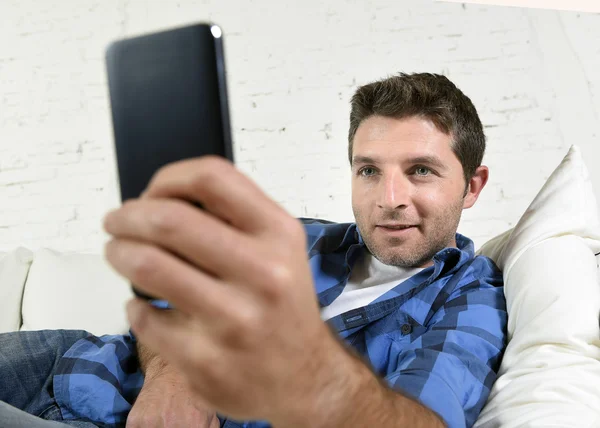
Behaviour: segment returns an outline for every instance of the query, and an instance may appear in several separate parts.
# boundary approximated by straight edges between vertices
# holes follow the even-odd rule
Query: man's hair
[[[416,73],[412,74],[400,73],[400,74],[359,87],[353,96],[351,102],[348,155],[351,165],[354,138],[359,125],[365,120],[374,115],[398,119],[413,117],[420,117],[431,120],[439,131],[452,137],[452,149],[462,165],[465,179],[467,183],[481,164],[485,150],[485,137],[482,124],[472,101],[446,77],[438,74],[426,73]]]

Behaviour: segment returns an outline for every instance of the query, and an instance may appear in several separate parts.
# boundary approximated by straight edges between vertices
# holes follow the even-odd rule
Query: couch
[[[487,242],[479,252],[491,258],[503,269],[509,316],[509,342],[496,383],[475,427],[600,427],[600,233],[600,221],[587,170],[578,148],[573,146],[514,228]],[[26,248],[20,247],[0,254],[0,332],[45,329],[84,329],[97,335],[127,333],[129,327],[125,317],[124,304],[132,295],[128,282],[114,271],[102,255],[62,252],[46,248],[33,252]]]

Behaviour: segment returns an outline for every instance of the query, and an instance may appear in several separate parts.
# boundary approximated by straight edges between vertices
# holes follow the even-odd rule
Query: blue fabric
[[[467,238],[457,233],[457,248],[446,248],[434,256],[434,265],[421,271],[365,307],[352,310],[330,319],[328,323],[344,339],[369,361],[374,371],[384,378],[391,387],[419,401],[440,415],[450,428],[469,427],[473,425],[487,398],[494,382],[506,341],[507,318],[501,273],[490,259],[480,256],[475,257],[473,243]],[[54,378],[54,394],[63,414],[67,417],[99,421],[109,427],[123,426],[132,403],[144,380],[135,363],[135,337],[121,336],[87,337],[77,342],[65,355]],[[315,291],[322,307],[331,304],[343,290],[354,262],[365,245],[355,223],[339,224],[303,218],[308,240],[308,255],[314,278]],[[269,428],[267,422],[237,422],[221,418],[221,426],[227,428]]]
[[[0,428],[67,428],[72,425],[67,424],[50,420],[43,420],[17,408],[0,401]],[[96,426],[88,423],[87,427],[94,427]],[[79,426],[84,427],[84,424]]]
[[[25,427],[42,426],[57,426],[54,424],[45,424],[40,420],[55,421],[64,421],[62,414],[54,398],[53,389],[53,376],[64,354],[76,343],[82,339],[90,336],[89,332],[70,330],[43,330],[39,331],[27,331],[6,333],[0,334],[0,401],[3,413],[0,417],[0,427],[10,427],[21,426]],[[96,427],[85,417],[76,417],[65,420],[66,425],[82,428]],[[32,415],[40,419],[32,419]]]

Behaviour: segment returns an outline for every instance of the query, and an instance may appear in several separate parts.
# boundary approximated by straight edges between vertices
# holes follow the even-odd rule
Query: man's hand
[[[128,416],[126,428],[176,428],[183,427],[206,428],[218,428],[220,424],[215,412],[201,407],[199,402],[190,389],[183,377],[172,370],[163,370],[154,376],[146,375],[144,385],[133,406]]]
[[[389,396],[366,366],[347,353],[321,320],[306,252],[306,236],[301,223],[289,215],[230,163],[216,156],[171,163],[156,173],[142,198],[130,201],[106,216],[104,227],[114,238],[105,247],[106,257],[113,267],[145,293],[170,302],[176,309],[160,310],[139,299],[129,302],[127,312],[132,329],[143,343],[163,358],[183,375],[200,402],[236,420],[267,420],[276,426],[290,427],[348,426],[362,416],[367,418],[354,426],[393,426],[376,424],[381,413],[401,426],[418,426],[403,418],[414,413],[406,399],[398,395],[399,404]],[[202,204],[205,210],[199,210],[183,200]],[[365,404],[372,405],[371,412],[361,412]]]
[[[156,173],[141,199],[129,201],[105,218],[105,230],[116,237],[106,245],[106,257],[116,270],[131,280],[140,290],[158,298],[168,300],[176,309],[166,311],[153,308],[145,302],[134,300],[127,306],[131,327],[141,341],[183,373],[200,400],[221,412],[237,419],[268,419],[274,421],[292,415],[305,416],[316,394],[329,388],[321,384],[331,378],[339,364],[338,356],[345,353],[320,319],[312,278],[306,255],[306,237],[300,222],[289,215],[227,161],[213,156],[170,164]],[[197,209],[181,199],[203,204],[204,210]]]

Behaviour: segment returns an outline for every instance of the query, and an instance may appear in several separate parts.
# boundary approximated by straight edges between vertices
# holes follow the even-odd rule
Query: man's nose
[[[378,206],[383,209],[392,210],[405,207],[409,205],[410,197],[410,181],[401,173],[398,172],[389,174],[380,181],[379,195],[378,200]]]

